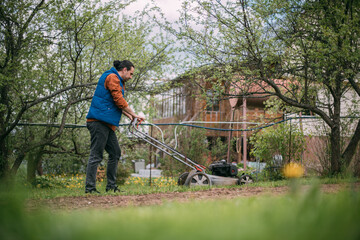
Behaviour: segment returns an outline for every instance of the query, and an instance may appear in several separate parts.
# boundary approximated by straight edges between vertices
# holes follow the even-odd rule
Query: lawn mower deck
[[[205,171],[206,167],[201,165],[190,159],[175,149],[143,132],[138,130],[138,126],[140,123],[135,118],[129,127],[129,131],[136,137],[146,142],[168,155],[192,169],[190,172],[185,172],[180,175],[178,181],[178,185],[193,186],[201,186],[224,185],[236,185],[245,184],[253,182],[252,176],[244,174],[238,178],[238,170],[236,166],[230,163],[228,163],[224,160],[212,163],[208,169],[211,170],[212,174],[207,174]]]

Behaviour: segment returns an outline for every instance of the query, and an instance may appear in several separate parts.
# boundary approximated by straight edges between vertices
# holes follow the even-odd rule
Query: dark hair
[[[118,61],[120,60],[115,60],[113,63],[113,64],[116,69],[116,70],[120,71],[124,68],[126,67],[127,70],[130,70],[132,66],[134,68],[135,68],[133,64],[133,63],[128,60]]]

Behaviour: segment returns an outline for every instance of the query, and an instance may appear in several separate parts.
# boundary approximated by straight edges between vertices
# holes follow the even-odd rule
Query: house
[[[268,86],[255,85],[245,81],[242,77],[234,76],[231,80],[224,83],[221,96],[212,90],[212,82],[205,78],[202,82],[197,79],[196,83],[188,78],[180,78],[175,81],[179,84],[160,95],[156,96],[157,101],[155,105],[156,113],[153,123],[190,123],[210,128],[221,129],[231,129],[235,130],[246,129],[255,129],[259,126],[280,121],[288,118],[288,123],[301,129],[306,137],[306,149],[303,154],[303,162],[308,168],[318,170],[324,167],[321,161],[327,157],[325,149],[327,144],[326,139],[328,129],[322,120],[309,113],[285,114],[281,112],[270,114],[265,111],[265,101],[269,99],[271,95],[268,90]],[[206,134],[210,146],[215,139],[220,137],[223,142],[229,143],[229,139],[236,138],[236,146],[229,146],[227,156],[223,157],[230,162],[243,162],[246,168],[246,162],[256,160],[249,156],[251,148],[248,140],[255,131],[221,131],[207,129]],[[348,90],[342,104],[342,116],[359,115],[360,103],[360,99],[356,94]],[[290,87],[291,82],[283,79],[277,79],[273,81],[281,88],[285,89]],[[326,94],[319,90],[317,98],[326,102]],[[356,121],[355,120],[352,124],[350,120],[346,127],[354,130]],[[357,156],[360,160],[360,150]]]
[[[185,123],[197,125],[209,128],[206,132],[207,139],[210,145],[218,138],[229,145],[227,155],[223,157],[230,162],[235,162],[239,163],[243,161],[246,168],[246,161],[255,160],[249,155],[251,147],[248,143],[249,138],[253,133],[250,131],[240,131],[238,130],[252,128],[262,124],[277,121],[282,119],[282,113],[272,114],[265,113],[265,101],[271,96],[263,92],[262,89],[255,86],[248,87],[247,92],[252,94],[240,94],[240,86],[223,86],[226,93],[225,97],[219,97],[217,93],[213,91],[211,82],[204,81],[199,84],[193,82],[186,79],[177,79],[176,86],[156,96],[156,100],[154,105],[156,112],[153,123]],[[235,146],[230,146],[230,139],[236,138]],[[238,131],[230,131],[212,130],[215,129],[230,129]]]

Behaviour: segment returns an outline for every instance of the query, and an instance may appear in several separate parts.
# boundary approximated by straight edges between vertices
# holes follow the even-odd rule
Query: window
[[[175,88],[167,91],[157,96],[158,101],[157,106],[157,116],[155,117],[162,118],[167,118],[175,116],[184,115],[186,112],[186,98],[184,92],[184,88]]]
[[[220,109],[220,102],[218,98],[215,94],[213,90],[207,90],[206,95],[207,95],[206,98],[207,102],[206,103],[206,110],[209,111],[219,111]]]

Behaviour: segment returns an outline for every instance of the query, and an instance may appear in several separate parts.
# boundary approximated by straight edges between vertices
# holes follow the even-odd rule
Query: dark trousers
[[[120,147],[115,132],[102,122],[95,121],[93,122],[88,122],[87,127],[90,133],[91,137],[91,141],[90,154],[86,171],[86,190],[94,190],[96,187],[96,177],[98,165],[102,161],[104,149],[106,150],[109,155],[107,167],[107,184],[106,189],[112,189],[116,187],[116,177],[117,165],[121,155]]]

